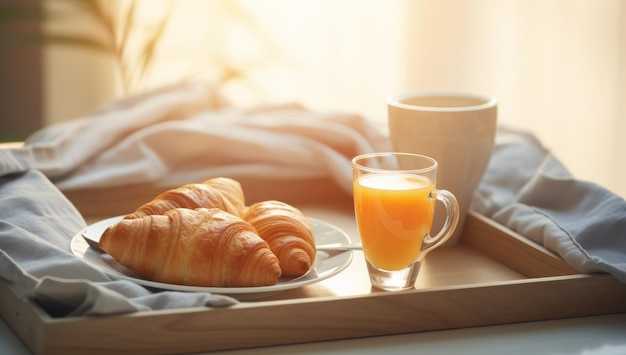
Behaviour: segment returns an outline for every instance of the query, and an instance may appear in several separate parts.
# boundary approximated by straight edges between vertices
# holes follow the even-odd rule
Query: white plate
[[[329,252],[318,251],[315,262],[309,272],[299,277],[281,277],[277,284],[270,286],[248,287],[208,287],[190,286],[157,282],[140,277],[131,270],[120,264],[108,254],[98,252],[90,247],[85,238],[98,243],[100,237],[107,227],[116,223],[124,217],[118,216],[97,222],[80,231],[71,241],[71,249],[74,254],[89,264],[105,272],[115,278],[129,280],[144,286],[166,290],[197,292],[206,292],[229,295],[238,298],[252,299],[266,297],[272,294],[295,288],[301,287],[321,281],[337,274],[345,269],[352,262],[352,252],[348,250]],[[312,223],[315,242],[319,245],[335,243],[349,243],[350,239],[341,229],[329,223],[312,218],[308,218]]]

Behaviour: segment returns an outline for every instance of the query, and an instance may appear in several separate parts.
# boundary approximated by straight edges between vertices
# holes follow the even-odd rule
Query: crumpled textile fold
[[[563,258],[566,263],[584,273],[606,272],[611,274],[626,284],[626,200],[596,184],[575,179],[556,157],[539,142],[532,134],[500,129],[490,163],[473,200],[472,209],[494,220],[554,252]]]
[[[41,171],[62,190],[157,182],[172,185],[201,181],[213,176],[275,177],[288,178],[330,177],[347,192],[351,192],[350,160],[358,154],[389,149],[388,139],[366,119],[357,115],[333,112],[323,113],[310,111],[296,104],[280,105],[242,109],[216,106],[210,87],[202,83],[194,82],[179,85],[157,91],[153,95],[127,99],[124,105],[119,104],[94,116],[47,127],[30,137],[24,147],[30,166]]]
[[[222,307],[237,304],[237,300],[230,297],[205,293],[193,293],[169,291],[154,293],[130,281],[112,279],[105,273],[92,267],[74,256],[70,249],[70,240],[87,225],[81,215],[65,197],[41,172],[34,170],[20,171],[24,163],[19,155],[11,157],[15,150],[0,150],[0,199],[0,276],[17,297],[30,297],[52,316],[57,317],[115,314],[149,310],[196,307]]]

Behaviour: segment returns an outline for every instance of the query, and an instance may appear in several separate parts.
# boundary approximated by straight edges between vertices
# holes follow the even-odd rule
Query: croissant
[[[155,215],[162,214],[169,210],[176,208],[187,208],[191,209],[200,208],[218,208],[240,217],[245,204],[244,195],[240,183],[232,179],[220,177],[204,181],[203,183],[194,183],[188,184],[163,192],[150,201],[142,205],[134,212],[125,216],[125,219],[137,218],[149,215]]]
[[[301,211],[290,205],[279,201],[270,200],[256,203],[250,206],[244,214],[243,219],[250,223],[257,231],[260,237],[267,241],[271,250],[278,258],[283,275],[292,276],[300,276],[307,272],[314,263],[316,254],[315,243],[310,222]]]
[[[152,215],[131,219],[124,219],[106,229],[99,241],[100,247],[120,263],[145,278],[160,282],[184,285],[212,287],[243,287],[275,285],[281,274],[278,258],[271,252],[267,243],[256,234],[254,228],[248,223],[236,216],[215,208],[210,209],[202,208],[195,209],[177,208],[168,211],[161,215]]]
[[[217,177],[204,181],[203,183],[218,190],[226,200],[227,200],[235,207],[237,211],[236,215],[240,216],[243,214],[245,206],[245,199],[243,190],[240,183],[238,181],[228,178],[221,177]]]

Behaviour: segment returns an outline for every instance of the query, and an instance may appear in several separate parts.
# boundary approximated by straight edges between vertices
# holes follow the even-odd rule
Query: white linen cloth
[[[584,273],[604,272],[612,274],[622,282],[626,284],[626,200],[596,184],[575,179],[559,161],[531,134],[500,129],[490,163],[473,201],[472,209],[496,221],[558,254],[571,266]]]
[[[388,143],[385,137],[362,117],[350,114],[311,112],[297,105],[274,106],[247,110],[217,107],[215,95],[208,86],[201,83],[191,83],[171,87],[148,95],[128,99],[93,117],[49,127],[32,136],[26,143],[31,166],[41,171],[63,190],[87,187],[102,187],[151,182],[174,184],[203,181],[208,177],[221,176],[250,176],[292,178],[315,177],[330,177],[351,194],[351,157],[361,153],[387,149]]]

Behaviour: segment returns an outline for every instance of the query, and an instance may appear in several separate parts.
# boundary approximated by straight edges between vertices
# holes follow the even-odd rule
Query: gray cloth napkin
[[[558,254],[571,266],[584,273],[606,272],[613,275],[622,282],[626,283],[626,200],[598,185],[575,179],[561,163],[532,134],[502,129],[499,133],[489,166],[473,200],[472,209],[496,221]]]
[[[219,307],[232,305],[238,302],[233,298],[205,293],[191,293],[170,291],[154,293],[132,282],[112,280],[109,276],[78,259],[70,252],[70,239],[87,225],[81,215],[57,188],[39,171],[27,169],[28,163],[21,155],[20,150],[0,150],[0,275],[18,297],[31,297],[49,314],[56,317],[113,314],[149,310],[195,307]]]

